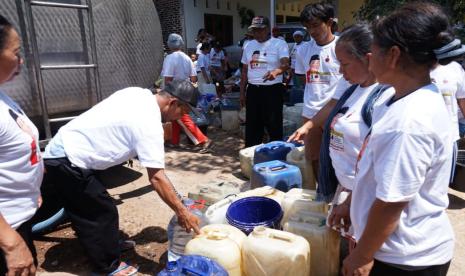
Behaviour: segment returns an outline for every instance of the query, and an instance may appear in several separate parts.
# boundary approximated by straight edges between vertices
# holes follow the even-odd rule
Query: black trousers
[[[78,237],[88,256],[95,267],[95,272],[104,273],[109,273],[115,270],[119,264],[120,252],[118,244],[119,236],[119,226],[118,211],[112,199],[104,186],[95,174],[93,170],[82,169],[71,165],[70,161],[66,158],[60,158],[56,159],[44,159],[46,171],[41,189],[43,200],[43,204],[34,218],[37,221],[47,218],[51,214],[64,207],[67,214],[71,220],[72,226]]]
[[[268,85],[269,86],[248,84],[246,98],[246,117],[245,146],[248,147],[262,143],[265,127],[270,137],[270,141],[282,140],[283,132],[283,98],[284,88],[283,84],[279,83],[280,84]]]
[[[446,276],[450,265],[450,261],[442,265],[434,265],[423,269],[411,271],[402,269],[383,262],[381,262],[375,259],[374,261],[374,265],[370,273],[370,276],[391,276],[395,275],[410,276]]]
[[[18,234],[22,237],[29,249],[33,257],[35,266],[37,267],[38,262],[37,261],[36,251],[33,242],[31,231],[32,226],[31,221],[27,221],[19,226],[16,230]],[[8,271],[7,266],[7,264],[4,256],[4,252],[0,249],[0,276],[6,275],[7,271]]]

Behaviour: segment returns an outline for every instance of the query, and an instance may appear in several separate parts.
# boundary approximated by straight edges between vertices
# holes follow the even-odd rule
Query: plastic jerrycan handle
[[[203,273],[191,268],[187,268],[186,267],[182,268],[182,271],[183,275],[187,275],[202,276],[209,276],[205,274],[203,274]]]
[[[278,166],[268,167],[260,167],[258,170],[261,172],[265,171],[269,171],[272,172],[285,170],[288,167],[285,165],[276,165]]]

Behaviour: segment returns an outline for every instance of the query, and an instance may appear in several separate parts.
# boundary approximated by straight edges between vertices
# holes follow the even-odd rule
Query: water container
[[[311,249],[311,276],[335,276],[339,275],[339,253],[340,237],[339,233],[330,229],[326,225],[326,216],[322,214],[308,211],[301,211],[289,217],[289,220],[283,225],[283,230],[302,236],[310,243]]]
[[[175,261],[181,257],[184,253],[185,245],[194,237],[194,233],[192,230],[190,233],[186,232],[184,228],[179,225],[175,214],[171,219],[167,228],[168,240],[169,240],[168,257],[168,261]],[[196,205],[194,200],[188,198],[183,200],[183,203],[189,211],[199,217],[201,221],[201,226],[206,223],[202,213],[199,209],[203,208],[203,206]]]
[[[229,224],[239,229],[248,235],[256,226],[264,226],[272,228],[279,228],[281,219],[283,214],[281,207],[276,201],[265,197],[246,197],[233,202],[229,207],[226,214],[226,218]]]
[[[302,113],[303,108],[303,104],[302,103],[298,103],[293,106],[285,107],[283,109],[283,119],[288,120],[292,122],[296,123],[297,127],[298,127],[302,126],[303,122]]]
[[[215,181],[204,184],[200,184],[195,187],[195,192],[189,192],[188,197],[195,200],[204,200],[207,207],[229,196],[234,195],[240,193],[240,189],[236,183],[221,181]]]
[[[297,147],[289,152],[286,157],[286,163],[297,166],[300,170],[302,175],[302,188],[306,189],[315,190],[316,188],[316,183],[313,171],[311,162],[307,162],[305,155],[305,147]]]
[[[239,153],[240,166],[242,174],[249,179],[251,178],[252,172],[253,162],[255,150],[260,145],[257,145],[250,147],[240,150]]]
[[[194,122],[197,126],[207,126],[209,125],[209,121],[205,115],[205,114],[201,112],[200,111],[198,115],[192,112],[189,113],[189,114]]]
[[[243,244],[242,257],[244,274],[248,276],[266,276],[270,275],[275,276],[308,276],[310,273],[310,248],[309,244],[304,238],[291,233],[262,227],[256,227],[252,233],[246,238]]]
[[[239,194],[238,193],[238,198],[242,198],[254,196],[265,197],[272,199],[279,203],[281,206],[281,203],[284,197],[285,193],[272,187],[268,186],[264,186],[264,187],[255,188],[251,190],[243,192]]]
[[[246,237],[245,234],[229,225],[215,225],[208,228],[202,228],[202,233],[193,239],[186,245],[185,254],[188,255],[201,255],[210,258],[218,263],[227,271],[230,276],[241,276],[241,249],[243,241]]]
[[[251,190],[223,199],[207,208],[205,214],[206,224],[227,224],[226,215],[227,210],[231,204],[233,202],[241,198],[249,197],[254,196],[261,196],[273,199],[280,204],[284,197],[285,193],[268,186],[265,186]]]
[[[287,221],[289,216],[298,212],[302,210],[306,210],[315,212],[320,213],[324,215],[328,213],[328,206],[326,202],[320,201],[316,201],[316,190],[311,190],[294,188],[289,191],[285,194],[283,199],[281,205],[283,209],[283,213],[282,225]]]
[[[301,173],[299,168],[293,165],[288,164],[278,160],[255,164],[254,166],[251,181],[251,187],[254,188],[264,186],[270,186],[282,191],[286,192],[293,188],[302,188],[302,178]]]
[[[297,124],[294,122],[287,120],[283,119],[283,137],[290,136],[297,130]]]
[[[221,109],[221,117],[222,129],[228,131],[234,131],[239,130],[239,116],[238,118],[239,111],[237,110],[222,109],[224,108]]]
[[[254,159],[254,164],[270,161],[276,160],[280,160],[284,161],[286,160],[286,156],[291,150],[295,148],[294,144],[281,141],[274,141],[266,144],[261,145],[255,148]]]
[[[185,276],[189,275],[204,276],[228,276],[227,271],[223,268],[216,262],[208,258],[203,256],[193,255],[187,255],[182,257],[176,261],[168,262],[167,267],[156,275],[161,276]]]

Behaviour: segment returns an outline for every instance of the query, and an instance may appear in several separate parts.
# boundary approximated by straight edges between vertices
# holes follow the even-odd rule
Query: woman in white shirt
[[[197,59],[196,70],[197,71],[199,87],[203,84],[210,84],[211,82],[210,69],[210,57],[209,55],[211,48],[210,44],[205,42],[204,44],[203,42],[200,48],[201,52]]]
[[[16,103],[4,93],[0,91],[0,221],[0,275],[28,275],[35,275],[37,262],[31,232],[31,225],[30,220],[35,213],[39,204],[40,190],[43,174],[43,166],[38,142],[39,138],[38,130]],[[0,84],[3,84],[18,75],[23,61],[20,55],[20,39],[18,34],[6,18],[0,15]]]
[[[374,38],[370,60],[370,69],[380,83],[392,85],[395,92],[393,96],[378,102],[374,110],[372,127],[363,144],[356,167],[356,176],[351,199],[350,215],[357,246],[343,262],[343,275],[446,275],[453,255],[454,247],[454,234],[446,212],[448,204],[448,187],[452,164],[453,150],[452,126],[449,122],[448,112],[438,88],[431,82],[430,71],[435,62],[445,65],[465,52],[460,40],[454,39],[448,19],[440,7],[430,3],[413,2],[403,6],[373,25]]]

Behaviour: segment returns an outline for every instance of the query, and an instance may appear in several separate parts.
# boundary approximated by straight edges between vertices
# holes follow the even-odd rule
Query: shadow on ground
[[[43,262],[40,264],[41,268],[49,272],[64,272],[79,275],[89,275],[92,270],[92,266],[82,247],[70,227],[69,227],[52,236],[43,237],[40,241],[45,241],[53,244],[45,253]],[[166,250],[166,246],[160,244],[167,243],[167,235],[166,230],[160,227],[147,227],[132,237],[120,231],[120,238],[134,240],[136,243],[136,248],[123,252],[121,258],[123,260],[131,260],[131,263],[139,265],[139,272],[153,275],[163,269],[164,265],[160,264],[158,260]],[[40,247],[44,245],[39,242],[36,246]]]
[[[165,162],[167,167],[200,173],[206,173],[213,169],[218,170],[222,173],[229,174],[237,172],[239,169],[239,158],[238,154],[239,150],[243,148],[243,142],[237,134],[232,134],[222,130],[216,130],[209,133],[209,137],[213,142],[213,146],[211,152],[205,154],[201,154],[187,149],[182,146],[179,148],[171,149],[167,149],[167,153]],[[175,159],[170,156],[169,152],[177,152],[181,154]]]

